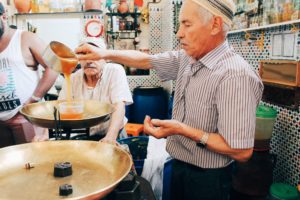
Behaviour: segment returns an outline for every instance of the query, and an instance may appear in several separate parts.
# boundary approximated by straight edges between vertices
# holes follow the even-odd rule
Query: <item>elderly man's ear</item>
[[[222,33],[223,26],[223,22],[224,24],[222,17],[218,16],[214,16],[212,20],[213,20],[212,24],[212,28],[211,35],[216,35],[220,33],[221,31]]]

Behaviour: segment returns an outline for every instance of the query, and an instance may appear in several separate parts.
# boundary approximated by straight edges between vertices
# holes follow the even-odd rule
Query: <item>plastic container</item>
[[[281,183],[273,183],[270,188],[270,195],[268,199],[269,200],[299,200],[300,198],[299,193],[297,190],[297,188],[287,184]]]
[[[141,175],[143,169],[144,163],[144,161],[147,155],[147,148],[149,139],[148,136],[139,136],[137,137],[131,137],[123,139],[118,140],[119,143],[122,144],[127,144],[128,146],[133,159],[134,165],[138,175]]]
[[[272,134],[273,129],[277,114],[276,110],[270,107],[260,105],[257,109],[256,112],[256,119],[255,138],[255,143],[254,148],[257,149],[269,149],[270,141]]]
[[[131,114],[131,120],[130,122],[134,123],[138,123],[142,124],[146,115],[148,115],[152,118],[163,119],[167,119],[168,117],[168,106],[169,96],[167,92],[161,87],[138,87],[134,89],[133,94],[133,98],[134,104],[132,105]]]
[[[67,101],[59,104],[59,108],[60,116],[61,119],[81,119],[83,115],[84,109],[84,103],[80,101]]]

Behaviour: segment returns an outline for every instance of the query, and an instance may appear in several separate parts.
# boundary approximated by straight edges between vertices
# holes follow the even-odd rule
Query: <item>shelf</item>
[[[47,15],[61,15],[82,14],[102,14],[102,11],[76,11],[72,12],[55,12],[39,13],[18,13],[14,14],[17,16],[32,16]]]
[[[290,21],[285,22],[277,23],[264,26],[255,27],[251,28],[242,29],[230,31],[229,30],[228,34],[233,34],[242,32],[253,31],[257,30],[266,29],[279,26],[288,25],[293,24],[300,23],[300,19],[296,20]]]
[[[119,16],[124,17],[129,16],[127,15],[138,16],[142,14],[139,12],[129,12],[127,13],[106,13],[107,16]]]
[[[127,33],[137,33],[135,32],[139,33],[142,31],[139,30],[124,30],[120,31],[107,31],[107,34],[112,34]]]

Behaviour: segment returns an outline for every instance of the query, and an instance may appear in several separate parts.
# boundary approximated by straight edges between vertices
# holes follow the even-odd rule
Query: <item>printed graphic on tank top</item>
[[[16,108],[21,105],[21,103],[20,99],[16,94],[16,85],[14,80],[12,68],[10,66],[9,60],[6,58],[2,59],[0,59],[0,112],[13,110]]]

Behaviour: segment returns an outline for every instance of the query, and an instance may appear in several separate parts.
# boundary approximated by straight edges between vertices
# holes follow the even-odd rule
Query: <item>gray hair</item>
[[[207,24],[211,19],[212,21],[212,19],[214,15],[212,13],[200,6],[199,7],[199,16],[202,20],[204,24]],[[227,24],[223,22],[223,28],[222,26],[224,36],[226,37],[229,30],[230,30],[230,26]]]

